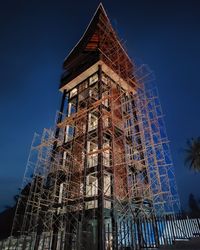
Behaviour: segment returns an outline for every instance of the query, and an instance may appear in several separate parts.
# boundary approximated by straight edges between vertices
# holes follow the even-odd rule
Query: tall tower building
[[[54,129],[45,129],[41,138],[35,134],[29,158],[13,225],[13,235],[34,235],[35,249],[39,249],[42,244],[49,249],[120,249],[126,239],[125,235],[130,226],[130,221],[146,217],[150,218],[155,215],[172,214],[179,211],[179,202],[174,175],[174,171],[160,104],[156,88],[151,81],[151,73],[145,65],[137,67],[127,54],[119,38],[114,30],[102,5],[100,4],[82,37],[69,54],[64,61],[60,87],[62,98],[60,110],[57,115],[56,123]],[[45,240],[41,240],[45,234]]]

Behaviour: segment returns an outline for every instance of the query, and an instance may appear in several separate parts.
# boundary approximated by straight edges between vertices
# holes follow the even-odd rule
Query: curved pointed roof
[[[120,42],[119,38],[113,28],[102,4],[100,3],[95,13],[85,31],[82,36],[78,42],[65,59],[63,64],[64,72],[61,78],[60,90],[64,86],[69,82],[92,66],[99,62],[103,63],[115,72],[119,76],[126,81],[130,78],[132,78],[133,69],[134,65]]]
[[[124,49],[120,42],[118,37],[112,26],[104,8],[102,4],[103,3],[100,3],[93,16],[83,35],[75,46],[70,52],[68,56],[65,58],[64,63],[64,67],[68,65],[68,63],[82,53],[85,53],[99,50],[103,53],[108,53],[108,51],[112,49],[111,47],[115,42],[115,46],[124,57],[132,64],[131,60]]]

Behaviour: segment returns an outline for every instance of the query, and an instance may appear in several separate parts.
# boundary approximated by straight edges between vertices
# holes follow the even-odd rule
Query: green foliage
[[[189,167],[189,169],[194,170],[192,171],[200,172],[200,137],[196,137],[198,138],[192,138],[188,140],[187,141],[187,148],[185,150],[186,154],[185,161],[185,165]]]

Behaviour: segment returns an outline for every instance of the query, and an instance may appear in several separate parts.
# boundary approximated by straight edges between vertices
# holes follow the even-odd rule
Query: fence
[[[123,219],[122,221],[118,222],[117,229],[116,249],[131,249],[152,248],[156,248],[163,245],[172,245],[175,239],[188,239],[192,237],[200,235],[200,218],[192,218],[187,215],[179,214],[175,215],[168,215],[160,217],[159,216],[150,218],[146,217],[129,220],[130,219]],[[111,237],[110,228],[106,231],[108,242]]]
[[[137,218],[133,219],[129,218],[118,219],[115,226],[115,233],[110,223],[105,226],[105,250],[133,250],[153,248],[157,248],[164,245],[172,245],[175,239],[188,239],[192,237],[200,236],[200,218],[194,218],[188,215],[182,214],[178,214],[174,215],[170,215]],[[92,232],[93,230],[86,232],[80,232],[80,228],[70,236],[63,231],[57,234],[58,241],[56,249],[63,250],[61,249],[78,250],[95,250],[97,245],[98,244],[92,244],[92,241],[98,242],[93,239],[94,235]],[[18,238],[10,237],[5,240],[0,242],[0,249],[3,250],[15,250],[13,249],[22,250],[33,250],[36,242],[36,234],[34,233],[27,236],[21,236]],[[43,232],[39,239],[40,242],[38,250],[52,249],[52,240],[53,236],[51,232]],[[71,237],[71,244],[68,243],[66,248],[66,239]]]

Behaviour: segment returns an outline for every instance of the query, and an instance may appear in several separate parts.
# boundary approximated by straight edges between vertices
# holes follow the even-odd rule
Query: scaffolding
[[[177,192],[170,150],[157,89],[152,80],[152,73],[145,64],[137,68],[128,57],[121,45],[105,15],[99,15],[98,30],[92,37],[85,50],[88,51],[97,50],[100,55],[97,70],[88,76],[77,85],[69,90],[63,90],[61,109],[57,112],[55,126],[50,129],[44,129],[42,136],[36,135],[34,137],[14,220],[12,232],[13,236],[29,237],[34,235],[34,249],[83,249],[98,249],[115,249],[122,249],[128,226],[123,226],[124,221],[132,221],[136,219],[149,218],[156,215],[172,214],[180,210],[179,198]],[[73,61],[74,65],[80,58]],[[87,62],[92,54],[88,55]]]
[[[125,218],[137,218],[145,215],[173,213],[179,210],[179,203],[175,181],[172,161],[170,156],[169,143],[165,129],[162,112],[156,88],[151,87],[146,89],[141,88],[134,94],[125,92],[120,88],[105,74],[102,79],[105,83],[102,99],[98,99],[98,90],[95,83],[90,92],[86,87],[87,93],[81,92],[79,103],[80,110],[73,113],[75,94],[67,101],[71,111],[67,114],[58,112],[58,123],[54,129],[44,129],[40,142],[38,134],[34,136],[23,184],[14,222],[13,233],[19,230],[21,235],[44,232],[49,234],[49,240],[56,233],[60,233],[64,242],[68,236],[72,237],[71,242],[86,244],[87,237],[82,236],[82,241],[76,239],[79,230],[88,235],[87,221],[99,217],[97,209],[98,203],[99,181],[103,182],[101,191],[103,195],[104,208],[113,213],[113,218],[119,223]],[[98,158],[101,154],[104,170],[103,180],[99,180]],[[107,239],[113,239],[112,230],[115,230],[108,215],[105,224],[111,230],[107,234]],[[100,123],[103,128],[101,138],[99,138],[97,130]],[[98,139],[102,139],[102,148],[98,148]],[[81,226],[87,228],[81,230]],[[87,211],[93,210],[92,214]],[[100,109],[101,105],[105,108]]]

